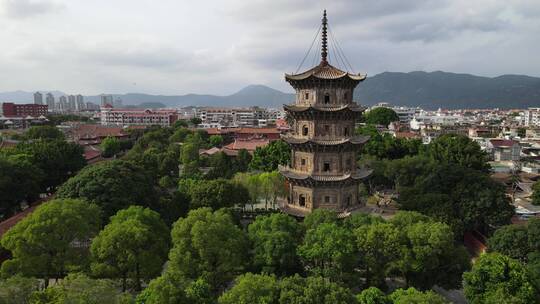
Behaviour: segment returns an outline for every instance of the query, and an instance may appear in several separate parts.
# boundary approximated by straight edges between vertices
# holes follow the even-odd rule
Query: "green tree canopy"
[[[236,280],[234,287],[224,293],[219,297],[218,302],[220,304],[276,304],[279,299],[280,290],[278,282],[274,276],[246,273],[246,274],[239,276]]]
[[[389,108],[381,107],[376,108],[372,109],[364,114],[364,119],[365,123],[370,124],[375,124],[379,125],[388,126],[392,122],[399,121],[399,117],[395,111]]]
[[[371,136],[369,140],[362,148],[362,154],[374,156],[378,159],[399,159],[404,157],[417,155],[425,149],[420,139],[414,139],[396,138],[390,134],[386,133],[382,134],[378,131],[376,127],[372,125],[367,125],[357,129],[356,132],[358,134]]]
[[[154,187],[154,182],[147,174],[143,168],[131,162],[120,160],[113,160],[111,161],[101,162],[92,166],[87,167],[79,172],[76,176],[70,179],[58,189],[57,197],[62,198],[81,198],[89,202],[94,203],[102,208],[104,220],[106,220],[120,210],[134,204],[145,206],[155,207],[156,201]]]
[[[191,209],[194,209],[202,207],[210,207],[215,210],[227,207],[232,207],[236,204],[242,206],[248,203],[249,199],[250,199],[248,190],[241,185],[226,179],[219,179],[215,180],[211,180],[200,183],[195,183],[189,186],[187,193],[191,200]]]
[[[392,301],[379,289],[375,287],[369,287],[371,288],[364,289],[361,293],[356,296],[357,302],[360,304],[392,304]]]
[[[136,297],[136,304],[214,304],[215,302],[213,295],[211,293],[211,288],[204,280],[200,279],[194,281],[187,279],[177,272],[170,271],[166,271],[163,275],[151,281],[148,286]]]
[[[398,289],[392,293],[389,297],[393,302],[395,304],[412,304],[410,303],[419,304],[446,304],[450,303],[441,296],[432,291],[428,291],[424,292],[419,291],[414,288],[409,288],[407,289]]]
[[[209,137],[209,142],[212,147],[217,147],[222,145],[224,141],[223,137],[220,135],[213,135]]]
[[[248,234],[254,248],[254,265],[266,273],[274,273],[280,275],[289,274],[293,274],[298,271],[299,265],[299,259],[297,255],[297,249],[302,237],[302,229],[298,222],[293,218],[284,214],[274,214],[267,216],[258,216],[254,222],[248,226]]]
[[[97,234],[100,224],[100,210],[98,206],[80,200],[70,199],[55,199],[43,204],[5,233],[1,240],[2,247],[10,251],[13,257],[3,263],[1,268],[3,276],[15,273],[43,278],[47,285],[49,278],[62,278],[68,271],[84,267],[87,254],[84,247],[72,245],[78,242],[84,243]]]
[[[167,256],[169,246],[169,230],[157,212],[138,206],[132,206],[127,209],[118,212],[92,242],[91,249],[93,263],[92,268],[94,274],[104,277],[115,278],[121,278],[123,282],[123,289],[125,292],[127,277],[131,278],[137,291],[141,289],[141,279],[151,279],[160,274]]]
[[[466,297],[472,304],[481,303],[490,303],[494,300],[513,299],[505,303],[535,303],[535,290],[531,283],[525,267],[517,261],[499,253],[488,253],[481,256],[476,262],[470,272],[464,273],[463,277],[464,281],[464,292]]]
[[[438,163],[456,164],[466,168],[478,170],[484,172],[489,172],[490,168],[488,161],[488,155],[482,150],[478,144],[467,137],[468,136],[453,134],[446,134],[440,136],[430,143],[427,149],[427,155]]]
[[[508,224],[514,213],[514,209],[506,195],[504,186],[494,181],[487,175],[476,170],[465,168],[457,165],[441,164],[430,168],[430,172],[417,176],[411,181],[401,180],[398,190],[400,194],[398,201],[402,209],[422,212],[446,223],[452,226],[455,235],[460,237],[464,231],[478,230],[488,232],[493,228]]]
[[[39,290],[40,284],[39,280],[34,278],[29,278],[18,275],[11,277],[4,280],[0,280],[0,304],[21,303],[30,303],[30,299],[33,293]]]
[[[281,282],[281,288],[279,304],[297,303],[298,304],[346,304],[355,303],[356,299],[350,290],[335,283],[326,278],[320,277],[313,277],[303,278],[297,275],[292,277],[284,278]]]
[[[351,275],[357,265],[357,251],[354,236],[350,230],[332,223],[323,223],[314,228],[307,230],[303,243],[298,249],[298,253],[304,263],[312,274],[322,276],[338,282],[345,282],[351,280]]]
[[[404,213],[398,217],[396,222],[390,222],[396,224],[401,234],[400,239],[400,257],[393,263],[396,270],[400,272],[406,283],[419,288],[425,289],[430,288],[436,284],[443,287],[451,289],[459,288],[461,285],[461,277],[462,273],[470,268],[469,257],[464,247],[454,245],[454,236],[449,226],[440,222],[428,221],[423,220],[421,215],[414,213]],[[398,223],[409,223],[404,226]]]
[[[493,252],[498,252],[508,256],[509,257],[524,262],[527,260],[527,256],[530,251],[528,240],[527,226],[508,225],[497,229],[493,235],[488,239],[488,251]]]
[[[40,189],[42,189],[41,184],[44,178],[43,172],[31,162],[28,156],[24,155],[20,155],[4,156],[0,155],[0,217],[6,217],[14,213],[20,209],[20,203],[23,201],[31,202],[39,198]]]
[[[45,304],[56,303],[61,304],[74,303],[97,304],[111,303],[112,304],[127,304],[132,303],[132,295],[120,292],[116,282],[109,280],[97,279],[92,279],[83,274],[76,273],[69,275],[56,285],[49,287],[43,291],[32,293],[30,303],[35,304]]]
[[[281,140],[280,140],[270,142],[267,146],[263,147],[257,147],[255,151],[252,159],[249,165],[250,169],[253,170],[267,171],[268,172],[277,170],[278,165],[285,165],[289,163],[290,159],[290,149],[287,143]]]
[[[57,128],[54,126],[43,125],[45,126],[32,126],[25,134],[25,138],[30,139],[58,139],[63,140],[65,137],[63,133]]]
[[[237,275],[243,271],[247,263],[248,241],[246,233],[236,226],[228,213],[222,210],[212,212],[211,208],[200,208],[189,212],[188,217],[179,219],[174,225],[172,231],[172,239],[173,247],[169,254],[169,266],[171,271],[177,271],[187,278],[194,279],[201,277],[210,284],[215,292],[220,289]]]
[[[327,209],[316,209],[306,216],[302,224],[305,226],[306,231],[312,229],[317,228],[321,224],[325,223],[338,224],[337,212]]]
[[[373,223],[375,224],[361,226],[354,231],[357,243],[357,247],[364,262],[365,266],[365,275],[367,286],[385,287],[385,278],[390,264],[399,258],[401,238],[400,232],[396,227],[389,223]]]
[[[117,154],[121,151],[121,144],[119,140],[115,137],[113,137],[109,136],[102,141],[101,145],[102,153],[103,157],[111,157]]]
[[[540,181],[538,181],[534,183],[532,187],[533,192],[531,197],[532,201],[531,201],[533,205],[540,205]]]
[[[83,151],[82,147],[75,143],[69,143],[63,140],[34,140],[36,141],[19,143],[15,148],[5,153],[10,156],[15,155],[27,155],[30,162],[46,174],[41,184],[42,192],[50,188],[54,188],[61,184],[71,176],[75,175],[78,171],[87,164],[83,156]]]

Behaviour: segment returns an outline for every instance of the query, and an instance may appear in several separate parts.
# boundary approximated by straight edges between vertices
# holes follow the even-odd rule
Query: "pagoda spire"
[[[321,64],[326,64],[328,63],[327,58],[328,54],[327,39],[327,29],[328,21],[327,17],[326,10],[324,10],[322,22],[322,40],[321,59]]]

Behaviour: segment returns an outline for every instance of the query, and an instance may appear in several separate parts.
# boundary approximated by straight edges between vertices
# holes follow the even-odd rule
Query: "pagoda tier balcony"
[[[299,120],[341,120],[339,121],[348,120],[359,120],[361,113],[366,109],[355,104],[333,105],[334,106],[320,105],[311,105],[307,106],[292,104],[294,105],[284,105],[284,110],[293,118]]]
[[[325,174],[310,174],[306,172],[302,171],[296,170],[287,166],[279,166],[278,169],[281,174],[286,178],[299,184],[309,185],[326,184],[333,184],[346,185],[352,183],[356,183],[370,176],[373,170],[359,168],[359,169],[352,173],[347,173],[335,175]]]
[[[289,144],[294,145],[301,145],[306,144],[310,145],[330,146],[347,144],[358,145],[362,145],[366,143],[370,138],[370,136],[361,135],[357,135],[350,137],[321,136],[311,138],[293,135],[289,134],[286,134],[281,136],[282,139]]]
[[[347,111],[358,112],[363,112],[366,108],[359,105],[353,102],[354,103],[335,105],[326,105],[322,104],[308,105],[284,104],[284,109],[289,112],[310,112],[308,111],[333,112]]]

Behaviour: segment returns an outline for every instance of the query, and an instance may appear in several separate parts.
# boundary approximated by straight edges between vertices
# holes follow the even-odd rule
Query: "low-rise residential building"
[[[170,109],[162,109],[152,110],[148,109],[144,110],[138,109],[115,109],[108,105],[101,107],[101,124],[104,125],[131,126],[129,125],[140,125],[151,126],[149,125],[171,126],[174,122],[178,120],[178,115],[176,110]]]
[[[507,139],[491,139],[487,144],[487,151],[491,156],[494,161],[516,161],[520,160],[521,147],[518,141],[511,140]]]

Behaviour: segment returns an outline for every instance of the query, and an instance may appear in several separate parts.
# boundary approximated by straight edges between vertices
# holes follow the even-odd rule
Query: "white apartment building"
[[[525,112],[524,122],[525,126],[540,126],[540,108],[528,108]]]

